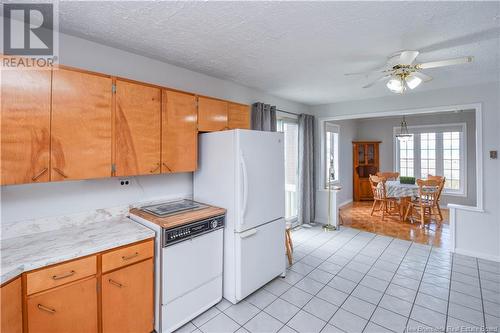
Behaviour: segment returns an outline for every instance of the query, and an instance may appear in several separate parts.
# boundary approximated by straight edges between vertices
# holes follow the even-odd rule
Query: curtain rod
[[[276,109],[277,112],[285,113],[287,114],[291,114],[297,116],[299,116],[299,114],[283,110],[279,109]]]

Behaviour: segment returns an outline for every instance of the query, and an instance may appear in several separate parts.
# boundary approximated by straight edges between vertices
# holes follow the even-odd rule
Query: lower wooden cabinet
[[[96,278],[94,277],[86,280],[77,282],[29,297],[27,301],[27,305],[28,327],[29,333],[66,333],[70,332],[75,333],[89,333],[98,332],[97,293]]]
[[[22,292],[21,279],[20,277],[7,283],[1,287],[0,305],[1,313],[0,332],[5,333],[22,333]]]
[[[153,331],[154,319],[153,296],[153,259],[148,260],[102,275],[102,321],[103,333],[145,333]]]

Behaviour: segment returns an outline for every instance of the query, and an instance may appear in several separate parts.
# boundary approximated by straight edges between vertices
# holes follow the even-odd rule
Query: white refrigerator
[[[223,297],[235,304],[277,276],[284,274],[286,268],[284,235],[285,231],[284,138],[282,133],[245,130],[231,130],[201,134],[199,140],[199,166],[194,175],[194,186],[193,195],[195,200],[227,209],[224,237]]]

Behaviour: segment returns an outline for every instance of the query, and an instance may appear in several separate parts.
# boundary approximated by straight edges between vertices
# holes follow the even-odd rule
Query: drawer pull
[[[54,280],[58,280],[73,276],[76,272],[73,270],[63,275],[53,275],[52,278]]]
[[[41,304],[38,304],[37,306],[40,310],[48,312],[53,314],[56,313],[56,310],[45,306]]]
[[[45,168],[44,169],[34,176],[32,177],[32,181],[35,181],[40,177],[46,172],[47,172],[47,170],[49,169]]]
[[[140,253],[136,252],[134,254],[127,256],[122,256],[122,260],[126,261],[134,258],[140,255],[138,254]]]
[[[68,176],[61,170],[57,168],[53,168],[54,171],[58,173],[58,174],[64,178],[68,178]]]
[[[114,285],[120,288],[124,287],[123,286],[122,284],[111,279],[108,280],[110,284]]]

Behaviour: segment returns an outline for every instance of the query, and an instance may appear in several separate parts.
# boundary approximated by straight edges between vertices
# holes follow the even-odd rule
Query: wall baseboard
[[[339,204],[338,207],[339,209],[346,205],[347,205],[353,202],[353,201],[354,200],[351,199],[347,200]]]
[[[491,261],[500,262],[500,256],[491,255],[482,253],[481,252],[471,251],[459,249],[455,249],[454,253],[478,258],[487,260]]]

